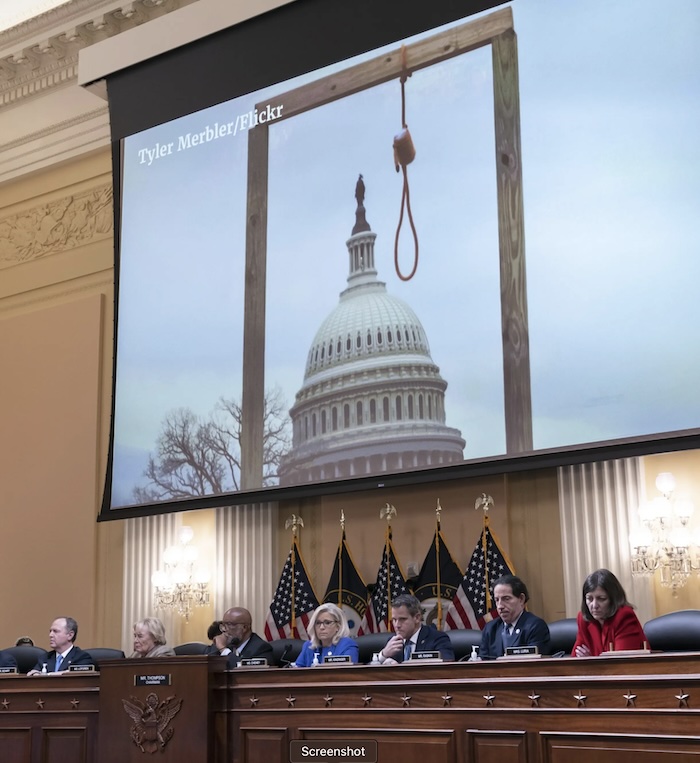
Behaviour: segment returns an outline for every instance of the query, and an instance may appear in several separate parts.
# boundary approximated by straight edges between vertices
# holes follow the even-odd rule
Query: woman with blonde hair
[[[174,652],[170,647],[166,646],[165,628],[163,623],[159,618],[149,617],[136,622],[133,627],[134,651],[129,658],[145,658],[175,656]]]
[[[315,610],[309,622],[308,631],[311,635],[311,639],[303,645],[301,652],[294,664],[297,667],[307,667],[322,663],[326,656],[349,655],[352,663],[357,663],[359,658],[359,649],[354,640],[350,638],[348,624],[342,609],[331,603],[324,603]]]

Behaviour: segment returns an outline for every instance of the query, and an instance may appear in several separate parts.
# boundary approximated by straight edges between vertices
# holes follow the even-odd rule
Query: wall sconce
[[[642,525],[639,531],[629,536],[632,550],[631,567],[633,576],[652,576],[659,569],[661,585],[672,589],[674,596],[679,588],[685,586],[693,571],[700,573],[700,537],[692,540],[689,524],[694,508],[692,500],[674,497],[676,482],[672,472],[662,472],[657,477],[655,483],[661,495],[639,507],[638,511]]]
[[[180,529],[179,544],[168,547],[163,553],[164,570],[154,572],[151,579],[154,590],[154,605],[156,609],[172,609],[188,621],[193,607],[208,605],[210,597],[209,590],[210,573],[207,568],[196,565],[199,554],[197,547],[191,544],[194,534],[191,527],[185,525]]]

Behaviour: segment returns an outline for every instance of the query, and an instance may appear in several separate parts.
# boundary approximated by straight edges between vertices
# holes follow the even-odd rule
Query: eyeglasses
[[[242,622],[222,621],[221,624],[224,628],[249,627],[249,623]]]
[[[320,621],[316,621],[315,625],[318,626],[330,627],[332,625],[337,625],[338,623],[337,621],[333,620],[322,620],[324,621],[318,620]]]

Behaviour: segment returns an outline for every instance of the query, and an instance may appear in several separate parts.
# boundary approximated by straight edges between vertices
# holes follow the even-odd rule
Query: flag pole
[[[388,503],[380,511],[380,519],[386,519],[387,524],[385,534],[386,575],[387,587],[387,628],[391,620],[391,588],[390,563],[389,544],[391,540],[391,518],[397,514],[397,509]]]
[[[290,622],[291,628],[291,637],[296,638],[295,586],[295,567],[296,559],[295,555],[297,535],[297,529],[304,526],[303,519],[299,516],[293,514],[285,521],[285,530],[291,527],[292,531],[291,566],[291,618]]]
[[[340,522],[342,534],[341,535],[341,543],[338,552],[339,574],[338,597],[338,605],[342,610],[343,592],[342,588],[343,582],[343,571],[342,566],[343,562],[342,557],[342,553],[345,542],[345,521],[344,510],[341,508]]]
[[[437,612],[438,630],[442,630],[442,607],[441,584],[440,541],[439,543],[440,533],[440,521],[441,507],[439,498],[437,499],[436,514],[436,532],[435,536],[436,554],[436,560],[437,572],[436,576],[437,584]]]
[[[492,605],[490,590],[488,561],[487,552],[487,533],[489,525],[488,513],[489,509],[494,503],[493,498],[485,493],[483,493],[475,500],[475,510],[483,509],[483,522],[481,538],[484,563],[484,575],[486,599],[486,611],[490,612]]]

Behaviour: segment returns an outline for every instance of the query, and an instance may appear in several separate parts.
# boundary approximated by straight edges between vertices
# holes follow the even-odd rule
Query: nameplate
[[[539,652],[538,647],[534,646],[522,646],[518,647],[507,647],[504,655],[497,658],[499,660],[539,659],[542,656]]]
[[[351,655],[326,655],[323,660],[324,664],[351,664]]]
[[[18,672],[18,668],[16,667],[11,666],[8,666],[4,667],[0,667],[0,674],[17,674]]]
[[[647,655],[651,654],[651,649],[628,649],[630,650],[607,651],[601,652],[600,656],[634,656]]]
[[[134,686],[167,686],[171,685],[171,674],[154,674],[152,675],[140,675],[134,676]]]
[[[241,659],[239,663],[239,667],[268,667],[268,663],[267,659],[262,657],[254,658]]]
[[[70,665],[67,670],[72,673],[81,673],[85,672],[92,673],[96,672],[96,667],[92,664],[81,664],[77,665]]]
[[[416,662],[430,660],[432,661],[437,660],[441,660],[441,655],[439,651],[415,651],[411,653],[410,660],[412,662]]]
[[[513,646],[505,648],[505,656],[539,656],[539,650],[537,646],[529,646]]]

